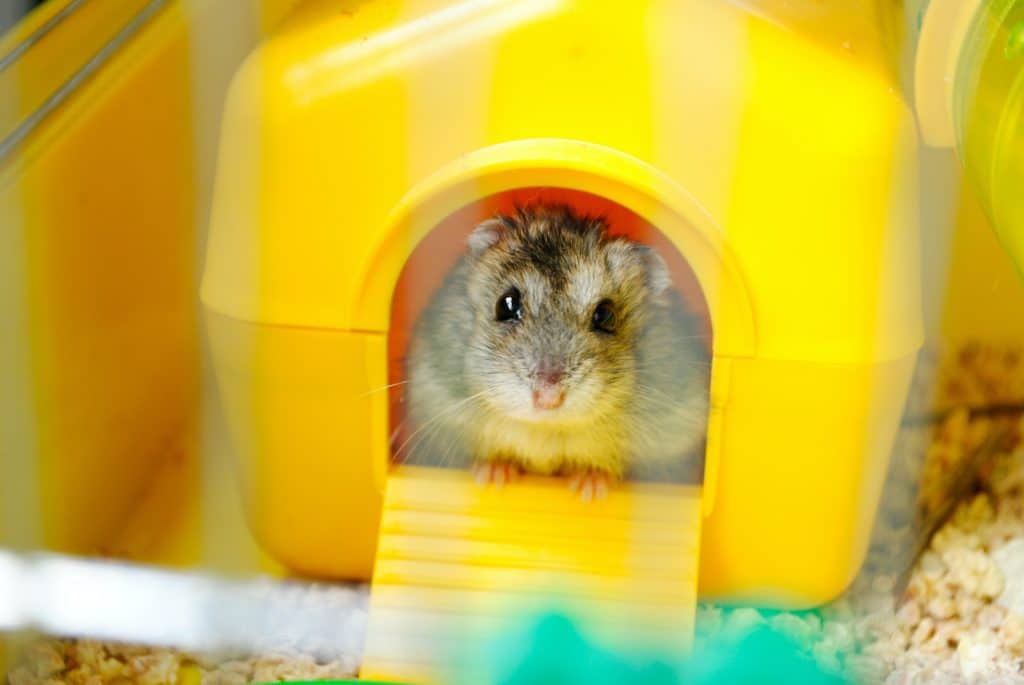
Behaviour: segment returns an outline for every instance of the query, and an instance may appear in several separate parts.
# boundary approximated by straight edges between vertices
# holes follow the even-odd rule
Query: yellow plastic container
[[[596,0],[370,1],[339,8],[334,0],[308,0],[247,61],[233,82],[226,105],[202,297],[207,308],[216,367],[242,468],[242,480],[255,533],[271,553],[298,572],[368,579],[373,563],[389,455],[389,373],[393,312],[404,306],[395,286],[411,253],[447,217],[460,210],[477,216],[524,188],[551,188],[596,196],[647,221],[690,265],[703,294],[713,329],[713,368],[699,585],[704,596],[797,608],[827,601],[843,591],[863,560],[889,452],[921,337],[914,124],[897,88],[872,3],[759,2],[742,5],[714,0],[646,0],[623,4]]]

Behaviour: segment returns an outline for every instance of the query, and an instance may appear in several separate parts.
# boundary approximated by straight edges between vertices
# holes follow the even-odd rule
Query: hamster
[[[605,219],[579,215],[568,206],[539,204],[484,221],[468,237],[468,248],[415,324],[406,363],[406,401],[411,432],[396,456],[401,462],[473,468],[479,483],[500,486],[524,472],[569,476],[570,487],[586,499],[604,496],[614,482],[627,476],[638,478],[678,475],[687,466],[701,468],[708,402],[709,356],[697,322],[672,286],[666,263],[655,250],[622,237],[610,237]]]

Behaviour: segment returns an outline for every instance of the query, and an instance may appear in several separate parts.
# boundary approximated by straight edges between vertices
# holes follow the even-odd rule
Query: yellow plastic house
[[[295,571],[339,578],[370,579],[377,554],[390,561],[378,584],[502,585],[502,576],[479,570],[515,559],[460,544],[510,530],[498,510],[530,505],[567,521],[640,510],[654,500],[697,502],[658,520],[676,527],[699,570],[677,565],[681,602],[693,602],[693,585],[707,598],[804,608],[832,599],[848,585],[864,558],[891,445],[921,339],[914,120],[900,95],[875,3],[549,0],[306,0],[237,73],[225,107],[203,296],[220,389],[236,447],[252,529],[269,552]],[[712,330],[713,362],[704,488],[627,484],[603,505],[586,510],[541,478],[507,490],[505,501],[473,490],[468,477],[435,469],[391,469],[389,436],[396,422],[386,386],[397,382],[409,318],[430,289],[398,287],[418,249],[436,257],[416,260],[417,284],[437,283],[476,221],[524,194],[549,192],[611,209],[690,268]],[[615,545],[586,562],[614,577],[642,567],[617,566]],[[442,541],[425,549],[412,538],[429,534]],[[667,560],[684,549],[664,541]]]

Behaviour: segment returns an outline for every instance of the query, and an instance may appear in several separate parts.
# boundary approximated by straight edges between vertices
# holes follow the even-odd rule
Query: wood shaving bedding
[[[146,685],[241,685],[253,683],[351,678],[356,671],[357,663],[337,661],[318,663],[310,656],[299,654],[271,654],[242,658],[215,659],[168,650],[82,641],[41,641],[30,646],[21,657],[21,664],[8,674],[8,685],[126,685],[131,682]]]
[[[1024,448],[1001,455],[985,490],[959,506],[952,518],[934,535],[926,552],[916,564],[906,590],[898,597],[894,593],[896,577],[867,568],[844,597],[816,612],[770,614],[752,609],[725,610],[706,606],[698,610],[698,625],[703,630],[740,632],[765,623],[796,640],[824,668],[852,676],[860,682],[893,685],[1024,684],[1024,575],[1004,573],[1004,568],[1024,568]]]

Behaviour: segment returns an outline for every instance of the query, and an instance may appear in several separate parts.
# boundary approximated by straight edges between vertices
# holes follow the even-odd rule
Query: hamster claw
[[[611,475],[598,471],[582,471],[572,474],[569,480],[570,490],[578,495],[585,502],[604,499],[607,497],[611,484]]]
[[[492,485],[496,488],[502,488],[505,484],[517,481],[522,472],[519,466],[513,462],[498,460],[489,461],[477,462],[472,469],[474,478],[481,487]]]

